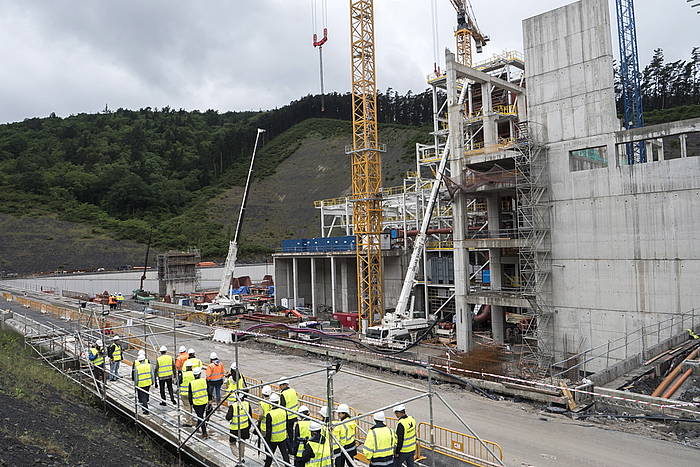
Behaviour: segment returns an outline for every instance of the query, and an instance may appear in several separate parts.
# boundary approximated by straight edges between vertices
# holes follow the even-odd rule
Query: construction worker
[[[204,367],[203,363],[200,359],[196,358],[194,349],[190,348],[189,350],[188,348],[188,358],[185,363],[190,362],[191,362],[191,366],[193,370],[197,367]]]
[[[272,407],[269,402],[265,401],[270,399],[272,392],[271,386],[265,384],[261,391],[262,398],[267,400],[260,401],[261,414],[258,420],[258,427],[264,436],[267,430],[266,418],[267,414],[271,409]]]
[[[122,293],[118,293],[115,298],[116,298],[117,304],[117,308],[121,310],[123,302],[125,299]]]
[[[337,436],[338,443],[342,444],[343,448],[352,459],[357,455],[356,441],[355,437],[357,425],[355,421],[343,422],[351,417],[348,404],[340,404],[336,410],[338,414],[339,421],[333,431]],[[352,463],[347,459],[345,455],[339,447],[334,449],[335,467],[342,467],[346,464],[352,467]]]
[[[398,420],[396,431],[396,446],[394,452],[394,466],[399,467],[405,464],[408,467],[413,467],[416,449],[416,433],[417,425],[414,418],[406,414],[406,409],[404,405],[400,404],[393,408],[396,417]]]
[[[291,453],[293,453],[295,458],[294,465],[297,467],[303,467],[305,463],[302,458],[306,442],[311,438],[310,427],[311,420],[298,418],[294,428],[293,438],[294,444]],[[310,412],[307,406],[304,405],[300,407],[299,412],[305,415],[309,416]]]
[[[184,417],[183,424],[185,427],[189,427],[193,426],[192,407],[189,401],[189,383],[194,380],[194,374],[191,365],[191,363],[185,362],[183,369],[182,377],[180,383],[179,390],[181,401],[181,407],[184,412]]]
[[[109,295],[108,300],[109,309],[111,310],[115,310],[117,305],[116,297],[112,295]]]
[[[189,356],[187,352],[187,348],[182,344],[179,349],[179,353],[176,359],[175,363],[175,367],[178,373],[178,381],[182,381],[182,371],[184,364],[187,360]]]
[[[123,350],[118,335],[115,335],[112,342],[108,347],[107,352],[110,360],[110,364],[109,381],[115,381],[120,377],[118,373],[121,361],[123,360]]]
[[[197,420],[197,425],[195,429],[196,432],[201,426],[202,434],[202,438],[208,438],[206,427],[206,409],[209,402],[206,379],[202,377],[204,373],[201,366],[199,367],[194,367],[193,370],[194,379],[189,382],[188,399],[196,414]]]
[[[97,339],[94,344],[89,350],[88,354],[88,358],[92,366],[93,374],[95,379],[97,383],[98,389],[101,391],[102,384],[104,376],[104,366],[105,360],[103,348],[103,344],[102,340]]]
[[[289,456],[287,446],[287,432],[286,428],[287,420],[287,411],[282,408],[272,406],[265,418],[266,429],[265,434],[265,440],[270,447],[271,453],[266,457],[264,466],[269,467],[272,463],[272,455],[278,449],[280,450],[282,457],[285,462],[289,463]],[[281,397],[276,393],[270,394],[270,402],[276,404],[280,405]]]
[[[334,452],[334,458],[336,454],[341,452],[340,448],[340,444],[342,444],[342,436],[341,429],[337,423],[331,422],[330,415],[329,410],[327,406],[322,406],[319,411],[319,413],[322,418],[322,427],[321,432],[322,436],[331,447]],[[330,421],[332,428],[332,436],[328,436],[328,430],[327,426]]]
[[[174,397],[173,387],[174,367],[175,363],[173,357],[167,354],[167,347],[164,345],[160,347],[160,355],[157,359],[154,373],[156,374],[157,378],[155,382],[156,389],[160,385],[161,406],[166,406],[165,390],[167,385],[167,387],[172,404],[176,404]]]
[[[153,377],[151,364],[146,358],[144,350],[139,350],[137,359],[134,363],[132,370],[132,378],[134,382],[138,401],[143,407],[143,414],[148,415],[149,413],[148,404],[150,396],[150,387],[153,383]]]
[[[228,375],[227,380],[226,391],[231,394],[230,398],[231,397],[235,396],[235,391],[244,389],[246,386],[245,380],[238,370],[235,362],[231,364],[230,371]]]
[[[309,426],[310,434],[310,439],[304,444],[302,454],[299,458],[300,465],[304,466],[323,467],[331,467],[333,464],[330,445],[326,439],[322,436],[322,425],[317,422],[311,422]]]
[[[210,357],[210,362],[207,366],[206,371],[206,378],[209,398],[215,400],[217,406],[221,401],[221,389],[224,381],[225,373],[225,369],[223,363],[219,360],[218,356],[215,352],[211,352]]]
[[[297,419],[296,413],[299,408],[298,394],[294,389],[290,388],[288,379],[280,382],[280,404],[288,409],[287,416],[287,423],[286,427],[287,433],[287,437],[289,445],[289,449],[291,450],[294,439],[293,435],[294,425]]]
[[[250,439],[250,422],[252,419],[252,414],[249,402],[245,401],[245,394],[240,394],[240,400],[234,395],[229,397],[230,404],[225,418],[230,422],[230,429],[229,442],[231,451],[233,455],[237,460],[236,467],[242,466],[244,462],[245,446],[244,440]]]
[[[393,465],[394,459],[394,449],[396,445],[396,436],[394,432],[386,426],[385,421],[386,421],[384,411],[374,413],[373,418],[375,424],[367,433],[363,450],[363,454],[369,462],[371,467],[385,467]]]

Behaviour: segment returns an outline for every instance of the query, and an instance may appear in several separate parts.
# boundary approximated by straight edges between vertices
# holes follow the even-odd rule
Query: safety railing
[[[524,64],[524,57],[522,53],[517,51],[504,51],[503,53],[494,55],[473,65],[474,69],[481,70],[502,62],[511,62],[516,61]]]
[[[476,437],[438,426],[431,425],[420,421],[417,432],[419,444],[424,449],[431,449],[430,439],[430,432],[432,427],[435,441],[435,452],[471,465],[480,466],[488,466],[499,465],[498,461],[488,451],[479,441]],[[486,440],[482,440],[498,458],[501,461],[503,461],[503,450],[497,443]]]

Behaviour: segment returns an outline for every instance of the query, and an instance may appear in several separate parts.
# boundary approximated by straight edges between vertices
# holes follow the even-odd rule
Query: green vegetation
[[[645,111],[644,114],[645,124],[650,125],[670,122],[694,118],[700,118],[700,104],[693,105],[687,105],[663,109],[649,111]]]

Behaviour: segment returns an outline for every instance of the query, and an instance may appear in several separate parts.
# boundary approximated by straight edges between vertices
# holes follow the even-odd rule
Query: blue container
[[[485,269],[483,270],[482,271],[482,283],[486,284],[490,283],[490,270],[486,269]]]

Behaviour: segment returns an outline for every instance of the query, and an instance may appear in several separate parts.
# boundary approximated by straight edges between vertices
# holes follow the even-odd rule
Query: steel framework
[[[355,227],[356,243],[358,302],[359,319],[371,326],[376,322],[380,322],[384,315],[383,268],[380,236],[382,229],[382,210],[381,187],[382,183],[381,154],[385,149],[379,144],[377,113],[377,98],[375,64],[374,21],[374,6],[372,0],[350,0],[351,62],[352,77],[353,145],[345,151],[351,156],[353,215]]]
[[[524,348],[521,358],[521,367],[524,371],[540,377],[551,362],[553,355],[551,348],[551,328],[552,324],[550,275],[551,267],[550,216],[550,204],[548,200],[547,179],[547,154],[544,146],[538,143],[538,138],[532,134],[531,123],[519,121],[516,144],[517,152],[515,159],[516,179],[517,213],[519,234],[522,242],[519,252],[519,263],[522,294],[529,302],[530,308],[525,309],[526,320],[523,335]]]
[[[625,129],[644,127],[642,99],[639,78],[639,60],[638,56],[634,4],[634,0],[616,0],[619,45],[620,51],[620,67],[621,89],[623,108],[624,125]],[[644,143],[627,144],[627,161],[629,165],[646,162],[646,154]]]

